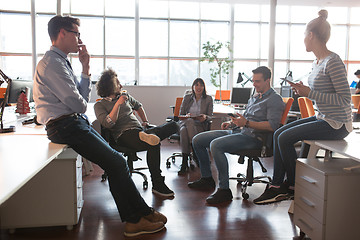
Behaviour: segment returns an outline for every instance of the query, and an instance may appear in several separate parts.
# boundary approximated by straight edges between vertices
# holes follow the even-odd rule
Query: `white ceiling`
[[[309,6],[330,7],[360,7],[360,0],[277,0],[277,5],[284,5],[305,6]],[[171,1],[190,1],[195,2],[193,1],[206,2],[213,2],[230,3],[251,4],[270,4],[270,0],[168,0]]]

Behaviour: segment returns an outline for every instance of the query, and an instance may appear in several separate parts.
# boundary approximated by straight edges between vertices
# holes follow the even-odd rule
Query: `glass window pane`
[[[30,56],[1,56],[0,59],[0,64],[1,68],[3,71],[9,78],[14,79],[20,78],[21,79],[28,80],[32,80],[32,57]]]
[[[277,5],[276,10],[276,22],[289,22],[290,19],[289,18],[290,7],[289,6],[281,5]]]
[[[120,19],[110,18],[105,18],[105,29],[106,33],[105,37],[106,41],[106,45],[105,46],[107,55],[126,55],[135,56],[135,21],[133,20]]]
[[[200,6],[201,12],[201,19],[216,20],[230,20],[230,6],[229,4],[217,3],[201,3],[201,8]]]
[[[177,1],[167,1],[169,2],[169,6],[170,18],[190,19],[199,19],[199,3],[195,2]]]
[[[47,50],[49,50],[51,45],[52,45],[48,32],[48,24],[49,20],[54,16],[42,15],[38,15],[36,19],[36,50],[38,54],[40,53],[44,54]]]
[[[104,0],[71,0],[71,12],[73,13],[80,14],[84,14],[103,15],[104,13]]]
[[[348,8],[346,7],[330,7],[326,8],[328,12],[328,17],[327,19],[330,24],[346,24],[348,15],[347,12],[348,12]]]
[[[198,78],[198,61],[196,60],[170,60],[169,65],[170,63],[170,74],[169,85],[186,86],[191,86],[194,79]]]
[[[36,0],[35,3],[35,11],[38,12],[45,12],[56,13],[57,1],[58,0]]]
[[[262,24],[260,25],[261,29],[261,35],[260,40],[261,44],[260,53],[262,59],[268,59],[269,53],[269,25],[267,24]]]
[[[168,61],[165,59],[140,59],[139,73],[140,77],[139,81],[139,85],[149,85],[158,86],[167,85],[167,71]]]
[[[331,36],[327,44],[329,50],[330,50],[336,53],[344,60],[346,55],[347,37],[347,27],[345,26],[332,26],[331,31]]]
[[[112,68],[117,74],[118,78],[120,81],[122,85],[134,85],[136,80],[135,79],[135,60],[133,59],[107,58],[106,61],[106,68]]]
[[[252,78],[252,70],[253,70],[258,67],[258,63],[257,62],[243,61],[235,61],[234,64],[234,72],[233,87],[239,87],[244,86],[241,84],[245,84],[244,87],[253,87],[252,82],[250,81],[246,81],[249,79],[247,78]],[[243,82],[239,83],[237,83],[238,74],[240,73],[244,73],[243,78]]]
[[[99,78],[101,74],[101,73],[104,69],[104,60],[103,58],[99,58],[91,57],[90,62],[90,73],[92,74],[91,79],[92,80],[97,81]],[[73,56],[71,60],[71,64],[75,74],[78,78],[79,81],[80,79],[82,70],[82,66],[77,55],[75,56]]]
[[[359,80],[354,73],[358,70],[360,70],[360,65],[358,64],[350,64],[349,62],[348,67],[348,71],[347,73],[349,85],[350,84],[354,81],[358,82]]]
[[[261,15],[260,13],[261,19],[259,19],[263,22],[269,22],[270,20],[270,6],[268,5],[261,5]]]
[[[110,16],[115,16],[134,17],[135,15],[135,1],[133,0],[120,0],[122,1],[116,0],[105,0],[105,15]]]
[[[290,29],[290,59],[305,60],[309,60],[314,59],[314,55],[312,53],[306,52],[306,51],[303,39],[304,40],[305,25],[292,25]]]
[[[353,24],[360,24],[360,7],[353,7],[351,8],[350,17],[350,23]]]
[[[103,18],[91,17],[82,17],[80,18],[81,24],[79,30],[81,33],[81,39],[86,46],[88,51],[90,54],[103,55],[104,50],[103,52],[104,40],[103,42],[104,25]]]
[[[355,60],[359,61],[360,59],[360,46],[359,42],[360,36],[360,27],[358,26],[350,26],[349,41],[349,60]]]
[[[1,31],[0,46],[1,51],[5,52],[22,53],[31,53],[32,49],[31,45],[32,43],[31,23],[30,14],[0,14],[0,27]],[[16,29],[16,31],[13,30]]]
[[[293,75],[293,80],[296,81],[301,81],[306,85],[308,85],[308,78],[312,69],[312,61],[308,61],[310,62],[290,62],[290,68],[288,68],[292,71]]]
[[[259,27],[260,29],[259,24],[247,23],[236,23],[234,29],[234,58],[258,58],[259,56],[259,49],[260,43],[259,45],[260,38],[259,34],[260,32]]]
[[[168,56],[168,24],[166,20],[140,20],[139,46],[139,50],[140,56]]]
[[[170,56],[175,57],[197,57],[199,54],[199,31],[198,22],[180,21],[170,21]]]
[[[206,86],[207,92],[211,95],[215,95],[215,91],[219,89],[220,88],[215,87],[211,82],[211,73],[210,68],[212,68],[216,67],[216,64],[214,63],[210,63],[207,61],[205,61],[200,63],[200,76],[204,81]],[[228,89],[228,79],[227,81],[228,76],[223,76],[222,81],[222,85],[221,89]],[[219,77],[217,77],[216,82],[218,85],[219,83]]]
[[[61,12],[64,14],[69,14],[70,12],[70,0],[62,0],[61,3]]]
[[[302,6],[291,6],[291,12],[290,14],[292,23],[307,23],[318,16],[318,11],[319,11],[318,7]]]
[[[287,24],[276,24],[275,35],[275,59],[287,59],[288,57],[288,53],[289,33],[289,25]]]
[[[203,45],[203,44],[209,41],[213,44],[219,41],[223,43],[224,44],[229,41],[229,27],[228,23],[205,22],[201,22],[201,49]],[[223,49],[219,54],[220,57],[228,57],[229,55],[228,51],[223,48]],[[201,56],[203,56],[203,50],[201,50]]]
[[[235,4],[234,11],[234,17],[235,21],[259,21],[260,19],[260,5],[241,4]]]
[[[23,11],[29,11],[30,13],[31,5],[31,1],[27,0],[23,0],[9,1],[4,0],[0,1],[0,9],[5,10]]]
[[[283,61],[275,61],[274,65],[274,69],[272,69],[272,75],[273,73],[272,79],[273,83],[273,87],[280,87],[280,86],[283,81],[281,78],[284,78],[286,75],[288,71],[287,67],[287,63]]]
[[[139,3],[139,12],[140,18],[143,17],[166,18],[168,18],[168,3],[167,1],[149,0],[141,0]],[[119,0],[114,0],[117,1]]]

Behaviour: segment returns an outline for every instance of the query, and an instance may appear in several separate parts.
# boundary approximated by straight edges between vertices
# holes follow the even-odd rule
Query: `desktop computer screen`
[[[292,105],[290,110],[293,111],[300,111],[299,109],[298,100],[297,100],[299,96],[294,94],[294,93],[291,88],[291,86],[287,85],[282,85],[280,91],[280,95],[283,97],[290,97],[294,98],[294,101]]]
[[[234,105],[244,106],[247,105],[248,101],[250,98],[253,91],[253,88],[233,88],[231,94],[231,104]]]
[[[9,92],[8,103],[17,103],[18,98],[21,92],[23,91],[25,93],[26,91],[30,91],[29,92],[30,99],[28,99],[29,102],[33,102],[33,81],[31,80],[20,80],[16,79],[18,80],[12,80],[10,90]]]

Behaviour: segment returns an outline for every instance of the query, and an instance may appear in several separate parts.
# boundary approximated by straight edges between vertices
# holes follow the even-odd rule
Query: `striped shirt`
[[[351,98],[351,94],[347,78],[346,70],[343,62],[339,56],[335,53],[332,53],[320,62],[314,61],[313,68],[308,80],[309,86],[311,90],[309,93],[308,98],[313,99],[319,112],[316,118],[325,120],[329,125],[335,129],[340,129],[345,123],[347,131],[352,132],[352,121]]]

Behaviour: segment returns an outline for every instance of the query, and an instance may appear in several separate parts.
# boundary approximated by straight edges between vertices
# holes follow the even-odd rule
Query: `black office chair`
[[[249,195],[246,191],[248,186],[252,186],[253,183],[263,183],[267,184],[271,183],[271,177],[265,175],[259,176],[254,177],[253,167],[253,163],[256,162],[259,164],[263,173],[267,173],[267,169],[263,165],[260,158],[267,157],[272,157],[272,141],[270,142],[271,137],[273,133],[272,131],[267,133],[263,132],[261,137],[263,143],[261,148],[257,149],[251,149],[239,151],[232,152],[231,154],[240,155],[238,161],[239,164],[243,164],[245,161],[245,156],[248,160],[248,164],[247,166],[246,175],[238,172],[237,177],[230,177],[229,180],[236,180],[242,184],[241,190],[243,199],[248,199]]]
[[[248,186],[252,186],[253,183],[263,183],[267,184],[267,185],[271,183],[271,177],[265,175],[259,176],[254,176],[253,162],[257,162],[259,164],[263,173],[267,173],[267,169],[263,165],[260,158],[269,157],[273,156],[273,142],[272,140],[273,132],[266,131],[268,132],[256,132],[259,136],[262,141],[262,147],[258,149],[249,149],[240,151],[236,151],[229,154],[241,155],[239,157],[238,163],[243,164],[245,160],[245,156],[248,160],[248,164],[247,166],[246,175],[238,172],[237,177],[230,177],[229,180],[236,180],[242,185],[241,188],[242,196],[245,200],[249,198],[249,194],[246,191]],[[283,100],[286,104],[282,117],[281,121],[281,125],[284,125],[287,119],[288,113],[294,100],[295,99],[291,98],[283,98]]]
[[[145,167],[139,168],[134,168],[133,166],[133,162],[137,161],[142,159],[137,156],[137,151],[133,150],[133,149],[122,146],[119,146],[113,138],[110,131],[102,126],[101,127],[101,134],[104,139],[108,142],[110,146],[119,152],[123,153],[123,154],[127,159],[127,163],[131,174],[138,174],[142,176],[143,178],[143,188],[146,189],[148,188],[148,182],[146,174],[140,171],[142,170],[149,169]],[[107,175],[105,171],[102,176],[102,180],[100,181],[106,181],[108,176]]]

